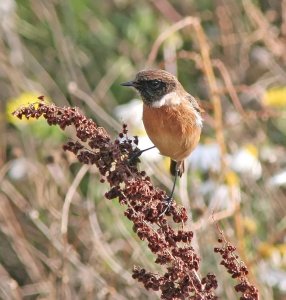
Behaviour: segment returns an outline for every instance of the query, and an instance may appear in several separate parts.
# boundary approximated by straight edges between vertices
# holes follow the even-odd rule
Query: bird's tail
[[[176,174],[176,169],[178,172],[178,176],[181,177],[184,171],[184,161],[179,161],[177,162],[171,159],[170,168],[170,172],[174,177]]]

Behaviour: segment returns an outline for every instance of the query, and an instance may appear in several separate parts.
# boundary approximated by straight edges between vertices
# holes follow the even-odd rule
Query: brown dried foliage
[[[236,249],[229,241],[227,241],[222,231],[219,229],[221,237],[218,239],[219,247],[214,247],[214,252],[219,253],[222,258],[220,264],[224,266],[229,274],[231,274],[231,277],[238,280],[239,282],[235,287],[236,292],[242,293],[240,300],[259,300],[259,293],[256,287],[249,282],[247,276],[249,272],[244,262],[240,260],[238,255],[235,253]]]
[[[63,146],[64,150],[74,153],[80,162],[86,164],[96,164],[102,177],[101,182],[107,181],[111,189],[104,195],[108,200],[118,198],[119,202],[126,207],[124,214],[133,224],[133,229],[141,240],[147,241],[149,249],[156,255],[155,263],[166,266],[166,272],[162,275],[151,273],[140,267],[133,267],[133,278],[143,283],[146,289],[161,290],[161,299],[217,299],[214,292],[218,285],[215,275],[209,273],[201,279],[198,274],[200,259],[191,245],[193,232],[185,229],[181,225],[177,230],[170,226],[167,217],[172,217],[174,223],[184,224],[188,218],[185,208],[178,206],[173,202],[166,214],[162,214],[166,206],[166,192],[153,186],[149,178],[144,171],[139,171],[135,163],[130,158],[137,151],[138,137],[129,138],[127,127],[124,123],[122,130],[117,139],[113,142],[105,129],[99,126],[92,120],[87,118],[76,108],[66,107],[62,108],[42,102],[18,109],[14,115],[21,119],[23,115],[27,118],[35,118],[44,117],[49,125],[59,125],[63,130],[70,125],[74,127],[78,141],[70,141]],[[244,266],[236,264],[237,257],[233,255],[234,247],[227,243],[220,248],[216,248],[215,252],[219,252],[223,258],[222,263],[231,274],[233,278],[239,277],[240,283],[235,287],[236,291],[244,293],[241,299],[258,299],[257,289],[249,284],[246,277],[247,273]]]

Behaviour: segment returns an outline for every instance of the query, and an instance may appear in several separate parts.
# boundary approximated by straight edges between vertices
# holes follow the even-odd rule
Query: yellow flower
[[[24,119],[20,120],[16,117],[12,113],[22,106],[26,106],[33,103],[39,102],[39,101],[38,97],[42,94],[34,92],[33,92],[24,92],[15,98],[9,99],[6,106],[6,114],[7,120],[11,123],[15,125],[24,125],[35,122],[37,120],[32,118],[28,119],[24,117],[22,118]],[[46,98],[45,97],[45,102],[47,102]]]
[[[284,87],[280,87],[272,88],[266,91],[264,96],[263,99],[263,103],[266,105],[270,106],[283,107],[283,106],[286,107],[286,86]]]
[[[239,183],[239,178],[235,172],[231,171],[227,172],[225,176],[226,182],[228,186],[237,186]]]
[[[265,242],[267,243],[262,243],[258,248],[259,253],[264,257],[267,258],[271,257],[272,255],[276,253],[276,255],[278,254],[282,258],[286,256],[286,245],[285,243],[275,244],[275,245]]]
[[[256,146],[252,144],[249,144],[245,145],[246,152],[247,151],[256,158],[258,157],[258,150]]]
[[[267,243],[263,243],[258,247],[258,251],[262,257],[269,258],[273,254],[276,249],[274,248],[276,247],[271,244]]]
[[[162,161],[163,163],[162,164],[164,168],[167,172],[169,172],[170,166],[170,159],[169,158],[164,156]]]
[[[257,224],[255,220],[255,219],[248,217],[244,217],[243,219],[243,223],[245,230],[247,230],[250,234],[254,234],[257,230]]]
[[[277,247],[281,255],[286,257],[286,244],[284,243],[277,245]]]

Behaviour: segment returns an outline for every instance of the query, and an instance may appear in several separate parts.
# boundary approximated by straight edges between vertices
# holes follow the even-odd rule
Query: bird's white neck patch
[[[181,103],[181,99],[179,95],[175,92],[172,92],[165,95],[159,100],[152,103],[151,106],[155,108],[159,108],[165,105],[177,105]]]
[[[198,127],[202,127],[203,125],[203,120],[201,116],[201,115],[197,110],[193,109],[195,116],[195,122]]]
[[[153,102],[150,107],[159,108],[165,105],[179,105],[182,101],[180,96],[175,92],[172,92],[165,95],[158,101]],[[195,122],[196,126],[201,127],[203,126],[203,120],[201,115],[197,110],[192,107],[193,112],[195,116]],[[191,106],[191,103],[190,104]]]

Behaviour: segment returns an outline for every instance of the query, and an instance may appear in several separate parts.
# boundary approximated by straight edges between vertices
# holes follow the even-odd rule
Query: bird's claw
[[[146,149],[141,150],[138,148],[135,149],[132,154],[128,160],[129,164],[133,164],[137,161],[134,161],[139,158],[142,154],[143,153],[151,149],[155,148],[155,146],[152,146]]]
[[[133,164],[137,162],[135,161],[140,157],[143,152],[144,151],[140,150],[138,151],[134,151],[130,157],[129,156],[128,162],[129,164]]]
[[[160,215],[160,217],[164,215],[165,215],[165,213],[169,211],[170,208],[173,201],[173,198],[170,196],[168,196],[164,201],[166,204],[166,206],[163,211]]]

